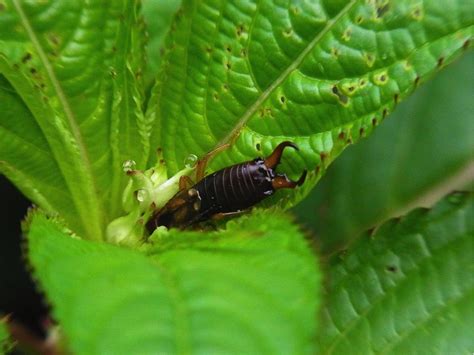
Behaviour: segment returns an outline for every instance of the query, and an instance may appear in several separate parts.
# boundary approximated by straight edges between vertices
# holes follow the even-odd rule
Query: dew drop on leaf
[[[143,189],[138,189],[136,193],[136,197],[139,202],[143,202],[146,198],[147,191]]]
[[[190,154],[185,158],[184,163],[186,168],[193,168],[196,164],[198,160],[198,158],[197,156],[193,154]]]

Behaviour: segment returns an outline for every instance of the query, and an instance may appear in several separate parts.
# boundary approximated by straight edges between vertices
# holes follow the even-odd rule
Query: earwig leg
[[[273,179],[272,184],[273,189],[276,190],[284,188],[289,188],[293,189],[297,186],[301,186],[304,182],[306,178],[307,172],[305,169],[304,171],[300,177],[297,181],[293,181],[289,179],[286,175],[283,174],[279,174]]]
[[[198,182],[203,179],[205,175],[205,171],[207,164],[215,155],[223,150],[227,149],[229,146],[229,144],[225,144],[216,148],[209,152],[202,158],[197,162],[196,171],[196,181]]]
[[[271,155],[267,157],[264,161],[264,163],[267,168],[271,168],[274,169],[280,162],[281,157],[285,148],[287,147],[291,147],[297,150],[299,150],[298,146],[296,144],[289,141],[285,141],[281,143],[274,149],[274,150]]]
[[[222,212],[212,215],[211,219],[216,221],[221,220],[227,217],[232,217],[241,215],[248,212],[248,210],[240,210],[242,211],[228,212]]]
[[[179,191],[182,191],[191,188],[194,184],[190,177],[185,175],[184,175],[180,177],[179,182]]]

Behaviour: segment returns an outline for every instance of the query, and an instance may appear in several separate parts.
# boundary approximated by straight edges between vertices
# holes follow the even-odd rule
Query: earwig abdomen
[[[274,190],[272,186],[272,181],[274,177],[273,170],[266,167],[262,159],[256,159],[256,160],[235,165],[218,171],[206,177],[193,187],[198,191],[201,198],[201,220],[205,220],[217,213],[226,213],[240,211],[250,208],[265,198],[273,194]]]

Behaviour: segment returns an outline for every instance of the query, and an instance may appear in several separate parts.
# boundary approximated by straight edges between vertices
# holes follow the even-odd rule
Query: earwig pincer
[[[284,174],[276,173],[275,169],[279,165],[284,149],[288,147],[298,150],[297,145],[287,140],[278,145],[266,159],[260,158],[230,166],[215,172],[199,180],[195,185],[191,186],[189,177],[183,176],[180,180],[180,191],[160,209],[154,212],[147,224],[147,228],[150,233],[159,226],[174,227],[183,229],[198,223],[227,216],[237,215],[249,209],[278,190],[284,188],[292,189],[303,184],[306,177],[307,171],[305,170],[297,181],[292,181]],[[198,171],[203,169],[201,164]],[[200,178],[198,173],[196,178]]]

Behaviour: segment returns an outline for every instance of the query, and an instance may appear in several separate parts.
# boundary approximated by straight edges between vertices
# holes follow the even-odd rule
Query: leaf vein
[[[332,19],[328,20],[326,27],[320,31],[301,53],[283,72],[279,77],[274,80],[274,81],[247,110],[238,121],[233,129],[222,140],[217,143],[216,148],[224,145],[234,140],[239,134],[242,128],[258,109],[261,105],[270,95],[302,62],[315,46],[340,18],[349,12],[356,3],[356,0],[351,0],[341,11],[341,12]]]

